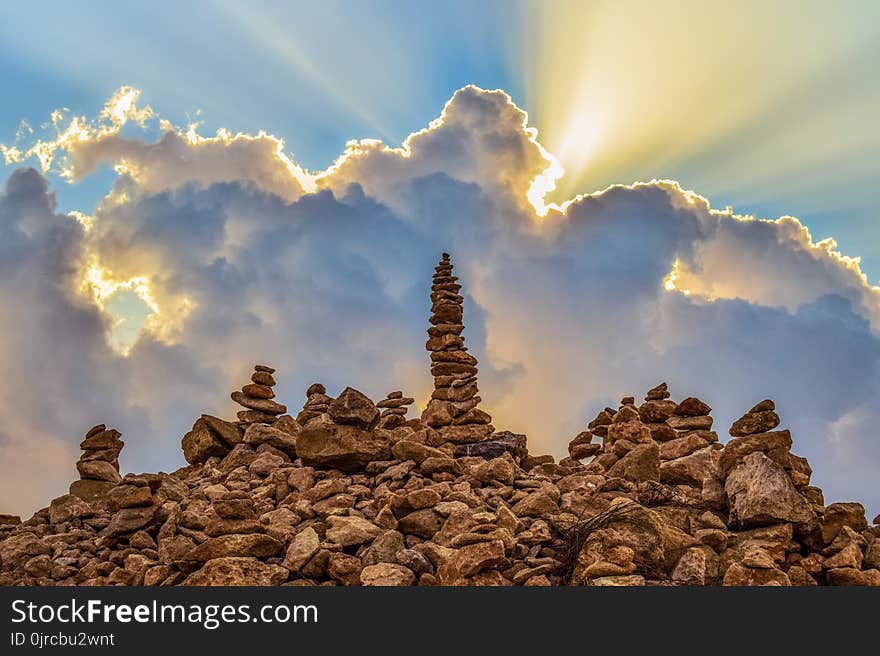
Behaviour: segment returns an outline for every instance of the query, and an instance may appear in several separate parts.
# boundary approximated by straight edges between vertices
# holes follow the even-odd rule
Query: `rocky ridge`
[[[602,411],[569,443],[569,456],[558,462],[550,455],[529,455],[525,435],[495,430],[477,395],[477,363],[464,346],[461,288],[445,253],[435,271],[428,343],[435,391],[420,417],[406,418],[413,399],[396,390],[377,403],[350,387],[333,399],[321,383],[309,386],[302,410],[294,417],[275,399],[273,368],[257,364],[250,382],[231,396],[242,407],[235,422],[203,414],[181,441],[186,466],[172,473],[120,475],[118,457],[124,445],[119,432],[99,424],[86,433],[71,490],[26,520],[0,514],[0,585],[611,585],[880,585],[880,516],[870,526],[860,503],[825,503],[821,489],[810,485],[811,470],[807,461],[791,452],[793,441],[770,400],[761,401],[730,426],[730,439],[723,445],[714,429],[710,406],[696,398],[674,401],[665,383],[651,389],[640,404],[632,396]]]

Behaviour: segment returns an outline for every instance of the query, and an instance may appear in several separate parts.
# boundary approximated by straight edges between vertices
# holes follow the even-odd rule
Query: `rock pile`
[[[233,423],[204,414],[181,441],[188,465],[170,474],[118,474],[119,433],[102,425],[87,432],[79,467],[83,479],[26,521],[0,514],[0,585],[530,585],[799,585],[880,585],[880,516],[870,526],[860,503],[825,503],[821,490],[811,485],[808,461],[791,453],[792,435],[782,428],[773,401],[763,400],[732,425],[726,445],[712,429],[711,407],[694,397],[674,402],[665,383],[649,391],[641,405],[631,396],[604,410],[569,444],[569,456],[558,462],[551,455],[529,455],[524,434],[488,431],[466,441],[454,429],[489,425],[457,421],[476,407],[475,368],[435,371],[435,392],[473,385],[470,408],[437,423],[434,411],[406,421],[402,412],[413,401],[395,391],[377,405],[359,391],[348,387],[334,400],[319,383],[308,388],[306,405],[295,419],[263,404]],[[447,256],[438,268],[434,286],[459,312],[435,304],[432,339],[446,335],[457,338],[428,344],[432,353],[462,353],[460,300]],[[271,392],[271,369],[257,367],[253,382]],[[268,392],[247,387],[235,395],[252,402]],[[462,402],[434,397],[435,408]]]
[[[791,453],[791,433],[781,429],[772,403],[764,400],[732,426],[732,440],[722,446],[705,419],[683,428],[678,418],[709,417],[710,407],[694,398],[677,403],[652,392],[640,406],[627,396],[617,409],[605,408],[586,432],[597,444],[578,435],[572,456],[557,464],[551,456],[528,456],[524,436],[501,432],[484,441],[457,445],[441,438],[441,431],[414,420],[383,429],[379,409],[363,394],[349,387],[303,426],[286,415],[271,424],[249,424],[232,448],[170,474],[129,474],[113,482],[101,479],[102,493],[85,498],[72,494],[57,499],[23,523],[14,516],[0,516],[0,584],[79,585],[791,585],[880,585],[880,525],[868,525],[862,505],[855,503],[824,504],[820,490],[811,486],[807,462]],[[119,448],[118,433],[96,426],[82,445],[90,451]],[[196,423],[217,436],[241,425],[203,417]]]
[[[272,387],[276,384],[273,375],[276,369],[263,365],[255,365],[250,384],[244,385],[240,391],[236,391],[231,394],[231,399],[246,409],[238,412],[238,420],[246,424],[259,423],[271,424],[278,416],[287,413],[287,407],[272,400],[275,396]]]
[[[414,403],[414,399],[409,397],[404,397],[402,391],[395,391],[387,394],[386,398],[375,405],[381,410],[379,427],[387,429],[393,429],[405,423],[408,407]]]
[[[453,267],[448,253],[444,253],[435,269],[431,291],[431,314],[426,346],[431,358],[431,373],[434,379],[434,389],[430,401],[422,414],[422,420],[428,425],[439,430],[445,441],[456,443],[475,442],[488,439],[494,431],[491,416],[477,407],[481,399],[478,395],[477,378],[477,361],[464,345],[463,328],[463,297],[459,294],[461,287],[456,276],[452,275]]]
[[[89,430],[80,445],[83,452],[76,465],[81,479],[70,484],[70,494],[89,500],[101,497],[116,485],[121,479],[119,471],[119,455],[124,445],[120,432],[114,429],[107,429],[104,424],[99,424]]]

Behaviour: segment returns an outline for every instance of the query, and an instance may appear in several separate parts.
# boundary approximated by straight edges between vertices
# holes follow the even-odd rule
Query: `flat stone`
[[[287,407],[268,399],[263,399],[248,397],[240,391],[234,391],[231,395],[232,400],[241,405],[247,408],[275,416],[287,413]]]
[[[121,477],[117,468],[108,462],[99,460],[91,461],[85,461],[81,460],[76,463],[77,469],[83,479],[87,479],[108,481],[114,483],[121,481]]]
[[[269,387],[272,387],[276,385],[276,382],[274,378],[269,372],[256,371],[252,374],[251,379],[253,383]]]
[[[789,450],[792,445],[791,433],[787,430],[780,430],[753,434],[732,439],[725,445],[720,457],[720,465],[724,474],[728,472],[746,456],[751,453],[758,452],[768,453],[777,449]]]
[[[713,417],[705,415],[703,416],[673,416],[666,420],[666,423],[675,430],[680,431],[705,430],[710,430],[713,424]]]
[[[772,409],[758,412],[751,411],[739,419],[734,422],[729,431],[731,436],[738,437],[771,431],[780,424],[780,418]]]
[[[241,391],[246,396],[251,398],[268,399],[272,399],[275,397],[275,393],[270,387],[256,383],[252,383],[242,387]]]
[[[307,426],[303,428],[296,442],[297,454],[305,465],[342,469],[344,471],[356,471],[366,466],[369,462],[388,460],[392,457],[389,441],[371,432],[361,430],[354,426],[333,424],[314,427]]]
[[[96,433],[91,433],[80,444],[80,448],[84,450],[95,450],[120,447],[124,444],[120,439],[121,433],[113,428],[108,430],[102,430]]]
[[[115,483],[109,481],[85,479],[74,481],[69,485],[69,493],[89,502],[100,500],[115,486]]]
[[[402,565],[384,562],[366,566],[360,571],[360,581],[363,586],[394,586],[398,587],[415,585],[416,579],[414,573],[408,568]]]
[[[273,426],[269,426],[262,424],[252,424],[245,430],[243,443],[255,446],[262,444],[267,444],[285,453],[294,458],[297,457],[297,437],[287,432],[278,429]]]
[[[187,561],[205,561],[225,557],[244,557],[265,558],[274,556],[282,550],[282,546],[279,541],[267,535],[255,533],[256,534],[233,534],[210,538],[196,547],[185,556]]]
[[[190,575],[183,581],[182,585],[191,586],[275,586],[280,585],[287,580],[289,573],[285,568],[272,564],[264,563],[252,557],[221,557],[207,561],[203,567]]]
[[[509,431],[501,431],[493,434],[492,439],[471,443],[462,443],[456,444],[454,453],[455,457],[476,456],[487,458],[495,458],[507,453],[513,454],[514,458],[519,459],[527,455],[527,437],[522,434],[516,434]]]

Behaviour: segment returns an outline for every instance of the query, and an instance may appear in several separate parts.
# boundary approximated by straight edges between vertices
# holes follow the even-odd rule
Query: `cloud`
[[[880,383],[879,299],[853,259],[840,255],[832,241],[815,242],[797,219],[759,220],[712,209],[707,200],[667,180],[621,185],[571,199],[563,208],[542,206],[533,183],[540,176],[544,191],[560,172],[507,94],[466,87],[455,94],[436,121],[395,149],[375,142],[354,142],[326,171],[304,172],[273,136],[220,135],[209,142],[167,124],[158,140],[117,135],[78,143],[81,173],[104,161],[116,166],[120,177],[97,208],[80,208],[89,221],[56,214],[46,180],[33,170],[14,173],[0,202],[0,267],[16,274],[0,278],[2,306],[23,308],[0,340],[0,412],[12,417],[2,455],[14,454],[19,486],[37,471],[47,472],[24,500],[13,483],[0,483],[0,507],[22,509],[63,491],[81,433],[98,420],[117,424],[125,436],[124,469],[172,469],[182,464],[178,440],[201,411],[232,416],[228,392],[241,385],[254,361],[267,361],[278,367],[278,399],[297,411],[307,384],[320,379],[333,393],[350,384],[375,397],[400,388],[424,401],[431,387],[424,344],[430,271],[441,250],[451,251],[464,284],[467,343],[481,361],[480,391],[498,426],[529,433],[533,451],[563,454],[567,443],[601,407],[667,379],[676,397],[698,395],[712,405],[720,434],[746,409],[765,396],[776,398],[784,424],[794,429],[796,451],[808,456],[829,500],[859,499],[880,510],[874,478],[880,455],[868,429],[880,419],[870,394]],[[140,290],[154,310],[126,356],[108,346],[114,318],[95,286],[112,295],[116,288]]]

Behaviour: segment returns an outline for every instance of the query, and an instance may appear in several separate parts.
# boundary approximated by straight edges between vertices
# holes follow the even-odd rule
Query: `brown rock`
[[[508,485],[512,485],[515,479],[516,469],[513,463],[505,458],[499,457],[487,461],[478,465],[473,471],[474,476],[479,482],[488,483],[492,481],[497,481]]]
[[[401,460],[414,460],[418,465],[428,458],[447,458],[446,454],[438,449],[421,444],[417,442],[406,440],[401,440],[394,444],[391,448],[393,456]]]
[[[869,586],[873,587],[880,586],[880,570],[876,569],[861,571],[851,568],[830,569],[826,574],[826,578],[829,585],[836,586]]]
[[[252,382],[256,384],[262,385],[268,387],[272,387],[276,385],[276,382],[274,378],[271,373],[259,371],[255,371],[251,377]]]
[[[69,494],[55,499],[50,503],[49,512],[49,519],[50,523],[55,525],[70,521],[70,520],[93,515],[95,511],[79,497],[75,495]]]
[[[119,485],[108,492],[107,497],[108,506],[113,510],[128,508],[148,506],[152,505],[152,498],[151,489],[145,486],[123,485]]]
[[[670,394],[668,390],[668,384],[664,382],[649,390],[645,398],[649,401],[652,400],[660,400],[669,398]]]
[[[668,419],[666,423],[673,429],[678,431],[710,430],[713,424],[713,418],[710,416],[673,416]]]
[[[828,506],[825,510],[824,517],[821,521],[822,536],[824,544],[830,544],[838,534],[843,526],[847,526],[858,532],[867,528],[867,523],[864,507],[859,503],[835,503]]]
[[[758,451],[747,455],[730,473],[725,483],[725,489],[730,509],[730,520],[732,524],[748,527],[781,522],[791,522],[797,524],[809,523],[815,517],[808,501],[796,491],[785,471],[777,464]]]
[[[196,547],[185,556],[187,561],[206,561],[226,557],[242,557],[265,558],[278,554],[282,548],[281,542],[265,534],[233,534],[210,538]]]
[[[124,444],[120,439],[121,433],[114,429],[100,431],[95,433],[90,433],[80,444],[80,448],[84,450],[99,450],[120,447]]]
[[[235,493],[231,493],[219,498],[213,500],[212,504],[215,511],[219,517],[229,519],[251,519],[256,517],[253,500],[241,492],[239,497]]]
[[[676,564],[671,573],[672,580],[683,585],[694,585],[701,586],[706,584],[708,571],[707,556],[705,550],[699,547],[692,547],[684,552]]]
[[[344,425],[328,425],[330,426],[304,427],[296,441],[296,452],[305,465],[317,466],[340,469],[344,471],[355,471],[361,469],[372,461],[389,460],[391,456],[390,445],[387,440],[373,433],[361,430],[354,426]]]
[[[270,387],[255,383],[251,383],[242,387],[242,393],[247,396],[252,398],[267,399],[271,399],[275,397],[275,393]]]
[[[155,508],[151,507],[138,507],[134,508],[125,508],[118,511],[113,515],[109,524],[101,531],[101,535],[111,538],[118,537],[127,533],[131,533],[145,526],[152,520],[155,513]]]
[[[230,448],[242,442],[243,438],[243,432],[239,426],[235,424],[204,413],[201,417],[210,429],[220,437]]]
[[[539,491],[530,494],[515,504],[511,509],[514,514],[519,517],[541,517],[558,513],[559,509],[556,501],[547,492]]]
[[[614,423],[608,427],[607,442],[612,444],[619,440],[627,440],[634,443],[648,443],[652,442],[651,432],[640,420]]]
[[[360,581],[363,586],[409,586],[414,585],[416,581],[415,576],[409,568],[396,564],[383,562],[368,566],[363,568],[360,573]]]
[[[360,575],[362,568],[360,560],[355,556],[339,552],[335,552],[330,554],[327,565],[327,572],[330,577],[341,585],[346,586],[356,586],[360,585]]]
[[[675,402],[668,400],[650,400],[642,404],[638,409],[638,413],[642,421],[646,423],[656,423],[663,422],[672,417],[677,407]]]
[[[352,425],[365,430],[371,427],[378,416],[378,409],[372,401],[362,393],[350,387],[346,387],[337,399],[330,403],[328,411],[333,421],[339,424]]]
[[[468,545],[459,549],[438,568],[438,577],[441,585],[459,585],[466,584],[465,578],[473,576],[499,564],[503,561],[505,555],[504,544],[500,539]]]
[[[90,502],[98,500],[104,497],[116,484],[108,481],[98,480],[83,479],[74,481],[70,484],[69,489],[70,494],[74,495],[86,501]]]
[[[759,433],[732,439],[726,444],[721,454],[720,463],[722,471],[726,474],[748,454],[756,452],[768,453],[777,449],[789,450],[792,445],[791,433],[787,430],[767,432]]]
[[[660,444],[659,451],[661,460],[670,460],[686,456],[702,448],[708,447],[708,443],[696,433],[690,433],[682,437],[666,442]]]
[[[861,548],[858,543],[851,541],[842,549],[825,560],[823,566],[827,569],[844,568],[851,567],[849,568],[861,569],[863,561],[863,554]]]
[[[271,415],[275,416],[287,413],[287,407],[271,400],[254,398],[249,397],[240,391],[234,391],[231,395],[232,400],[246,408]]]
[[[182,585],[193,586],[277,586],[287,580],[288,571],[280,566],[261,562],[255,558],[249,557],[221,557],[207,561],[201,569],[191,574],[183,581]]]
[[[243,442],[255,446],[263,444],[267,444],[287,454],[292,457],[297,457],[297,437],[272,426],[256,423],[248,426],[244,434]]]
[[[326,533],[327,539],[344,547],[362,544],[371,541],[383,532],[381,528],[363,518],[354,516],[347,516],[343,517],[328,517],[329,528]]]
[[[724,586],[787,586],[791,585],[790,579],[785,573],[777,569],[763,569],[747,567],[738,563],[733,563],[727,570],[722,581]]]
[[[223,457],[229,452],[229,446],[209,428],[208,423],[203,417],[196,421],[191,430],[182,439],[181,446],[187,463],[196,464],[201,463],[214,456]]]
[[[320,539],[316,531],[310,526],[297,533],[288,547],[284,561],[283,566],[292,571],[299,571],[318,551],[320,547]]]
[[[114,483],[121,481],[121,477],[117,468],[112,465],[111,463],[99,460],[91,461],[85,461],[81,460],[76,463],[77,469],[83,479],[100,480],[108,481]]]
[[[440,515],[432,509],[428,508],[411,512],[398,521],[398,529],[402,534],[414,535],[429,540],[439,531],[442,523],[442,519]]]
[[[625,455],[608,470],[608,477],[618,477],[637,482],[660,480],[660,448],[655,442],[638,445]]]
[[[674,412],[675,415],[681,417],[693,417],[709,415],[711,411],[711,407],[695,397],[688,397],[678,404]]]
[[[765,411],[751,411],[739,419],[734,422],[729,431],[731,436],[738,437],[760,433],[764,433],[772,430],[780,424],[780,417],[773,411],[767,410]]]

